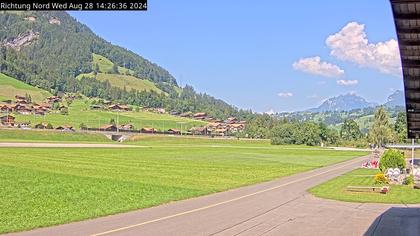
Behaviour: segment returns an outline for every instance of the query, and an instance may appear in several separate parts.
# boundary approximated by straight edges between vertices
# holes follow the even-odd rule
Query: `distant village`
[[[153,127],[144,127],[140,128],[136,127],[132,124],[107,124],[100,127],[88,127],[84,125],[80,128],[85,131],[108,132],[123,132],[136,133],[159,134],[184,135],[222,136],[229,136],[243,131],[246,125],[246,121],[239,120],[235,117],[230,117],[225,120],[221,120],[213,118],[206,113],[202,112],[195,113],[191,112],[180,113],[176,112],[168,112],[163,108],[142,108],[143,111],[151,112],[161,114],[169,114],[175,116],[208,122],[206,125],[199,127],[193,127],[188,130],[171,129],[165,130],[159,130]],[[65,97],[57,96],[48,97],[43,103],[33,103],[31,97],[27,95],[23,96],[17,94],[14,101],[10,100],[3,101],[0,105],[0,111],[2,114],[0,118],[1,126],[26,129],[42,129],[66,131],[74,132],[75,128],[69,125],[64,124],[54,128],[50,123],[44,122],[36,124],[32,124],[28,122],[16,122],[15,114],[41,116],[45,116],[49,113],[59,113],[63,115],[68,115],[68,107],[63,104],[63,97],[67,102],[80,98],[79,96],[66,94]],[[98,102],[94,101],[90,106],[91,110],[119,112],[133,112],[133,108],[127,105],[115,104],[111,101],[106,100]]]

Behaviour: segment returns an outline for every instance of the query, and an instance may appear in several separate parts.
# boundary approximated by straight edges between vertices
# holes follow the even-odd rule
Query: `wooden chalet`
[[[203,112],[199,112],[201,113],[195,113],[193,116],[194,119],[203,120],[207,118],[207,114]]]
[[[181,133],[181,131],[177,129],[168,129],[167,133],[170,134],[176,135],[180,135]]]
[[[59,126],[55,129],[57,130],[70,132],[74,132],[75,131],[72,126],[62,125],[63,126]]]
[[[190,134],[197,135],[207,135],[208,133],[207,127],[194,127],[189,130],[192,133]]]
[[[25,96],[17,95],[15,97],[16,100],[26,100],[26,97]]]
[[[4,125],[9,126],[13,126],[15,123],[15,117],[11,115],[8,115],[0,117],[1,124]]]
[[[111,132],[117,131],[117,127],[115,125],[109,124],[110,125],[105,125],[100,127],[99,129],[102,131],[113,131]]]
[[[61,97],[57,96],[52,96],[47,98],[47,102],[51,104],[51,103],[60,102],[61,101]]]
[[[154,128],[143,128],[139,131],[141,131],[141,133],[154,133],[158,132],[158,130]]]
[[[40,123],[38,124],[37,124],[33,127],[36,129],[47,129],[48,127],[48,123]]]
[[[132,124],[123,124],[125,125],[121,125],[120,128],[122,130],[134,130],[134,125]]]
[[[129,106],[125,105],[114,104],[109,106],[108,105],[108,109],[114,111],[129,111],[132,109]]]

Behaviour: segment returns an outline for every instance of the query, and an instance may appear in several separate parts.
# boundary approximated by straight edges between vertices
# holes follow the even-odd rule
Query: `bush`
[[[406,165],[405,157],[404,157],[403,153],[397,150],[394,150],[390,149],[385,152],[380,159],[379,169],[383,172],[387,169],[390,168],[395,168],[404,169]]]
[[[382,173],[377,173],[374,177],[375,184],[388,184],[388,180],[384,174]]]
[[[410,176],[406,177],[405,181],[404,179],[404,184],[407,185],[413,185],[414,183],[414,176],[412,175],[408,175]]]

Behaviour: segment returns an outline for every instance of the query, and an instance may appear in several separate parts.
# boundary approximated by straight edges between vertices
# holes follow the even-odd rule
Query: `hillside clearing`
[[[9,99],[14,100],[15,95],[19,95],[23,96],[26,94],[30,95],[33,101],[40,102],[42,101],[47,97],[52,95],[50,93],[46,91],[32,86],[24,83],[18,80],[1,73],[0,74],[0,99],[3,100]]]

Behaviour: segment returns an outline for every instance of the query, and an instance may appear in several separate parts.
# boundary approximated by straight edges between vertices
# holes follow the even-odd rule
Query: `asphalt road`
[[[405,206],[401,205],[347,203],[315,198],[305,190],[360,166],[367,157],[362,157],[353,160],[264,183],[210,195],[163,205],[156,207],[79,222],[35,230],[11,235],[153,235],[301,235],[420,235],[420,205]]]

